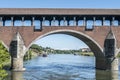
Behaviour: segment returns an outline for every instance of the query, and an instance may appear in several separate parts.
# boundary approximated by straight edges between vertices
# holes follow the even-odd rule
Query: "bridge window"
[[[31,26],[31,20],[25,20],[24,22],[24,26]]]
[[[104,22],[104,26],[110,26],[110,21],[109,20],[105,20]]]
[[[83,20],[79,20],[78,22],[78,26],[83,26],[84,21]]]
[[[100,20],[96,20],[95,22],[95,26],[102,26],[102,21]]]
[[[74,26],[74,21],[72,20],[69,21],[69,26]]]
[[[61,20],[60,22],[60,26],[67,26],[67,21],[65,20]]]
[[[118,23],[120,22],[118,20],[114,20],[113,22],[113,26],[119,26]]]
[[[7,20],[6,19],[4,27],[5,26],[11,26],[11,20]]]
[[[14,26],[22,26],[22,21],[20,20],[15,20],[14,22]]]
[[[41,22],[38,20],[34,20],[35,31],[36,30],[40,29],[39,30],[42,28],[41,27]]]
[[[50,26],[50,21],[49,20],[45,20],[45,22],[44,20],[42,26]]]
[[[51,26],[59,26],[59,21],[57,20],[52,20],[51,22]]]
[[[93,29],[93,21],[92,20],[88,20],[87,22],[86,29],[89,29],[87,30],[91,29],[90,30]]]

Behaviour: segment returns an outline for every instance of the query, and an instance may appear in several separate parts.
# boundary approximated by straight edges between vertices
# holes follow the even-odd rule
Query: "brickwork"
[[[87,44],[91,49],[93,51],[96,58],[96,68],[100,68],[103,69],[107,68],[107,64],[104,52],[104,43],[105,39],[109,32],[111,26],[112,31],[115,36],[116,40],[116,56],[120,51],[120,37],[119,39],[120,33],[120,21],[120,9],[43,9],[35,8],[37,9],[32,8],[30,9],[26,8],[22,9],[12,8],[13,9],[8,8],[4,9],[5,8],[1,8],[0,11],[0,39],[5,46],[6,44],[7,48],[9,48],[8,50],[11,50],[10,48],[14,49],[16,49],[16,51],[12,50],[13,52],[10,52],[14,54],[12,57],[12,61],[13,69],[16,70],[22,70],[23,64],[23,57],[25,54],[25,53],[34,42],[39,39],[48,35],[52,34],[61,33],[71,35],[81,40]],[[94,24],[96,20],[101,20],[102,24],[101,26],[95,26],[95,23],[90,30],[86,28],[89,26],[86,25],[87,21],[91,20],[92,20]],[[33,24],[35,19],[41,22],[39,27],[41,27],[43,28],[35,32],[35,28]],[[22,22],[22,26],[15,26],[14,24],[16,20],[21,20]],[[17,44],[15,44],[15,42],[13,40],[16,33],[19,33],[19,39],[17,39]],[[31,21],[31,26],[27,26],[23,25],[25,20],[27,20]],[[52,26],[51,23],[53,19],[55,22],[55,18],[58,22],[58,25],[56,26]],[[11,26],[6,26],[4,22],[8,20],[11,20]],[[104,26],[105,19],[110,21],[110,25],[106,26]],[[117,61],[117,60],[110,64],[109,63],[109,67],[114,69],[116,67],[110,67],[110,66],[114,66],[114,65]],[[73,20],[76,24],[72,26],[68,25],[70,24],[69,20]],[[44,26],[45,19],[49,21],[49,26]],[[83,20],[83,23],[85,23],[81,26],[78,25],[79,21],[79,20]],[[118,21],[117,26],[112,26],[114,25],[113,23],[115,20]],[[61,27],[60,21],[63,20],[65,25],[62,25]],[[17,46],[16,48],[11,48],[15,46],[14,45],[18,45]],[[13,46],[9,45],[13,42]]]

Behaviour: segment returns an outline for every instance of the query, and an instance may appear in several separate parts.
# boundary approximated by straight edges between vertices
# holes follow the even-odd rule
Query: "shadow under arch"
[[[40,36],[34,40],[33,40],[31,44],[27,47],[25,52],[29,49],[32,44],[39,39],[52,34],[56,34],[60,33],[61,34],[65,34],[73,36],[81,40],[85,43],[87,44],[85,45],[89,45],[88,46],[93,52],[95,56],[96,57],[100,58],[104,58],[103,50],[101,46],[93,39],[87,35],[81,32],[80,32],[73,30],[64,29],[60,30],[56,30],[48,32]]]

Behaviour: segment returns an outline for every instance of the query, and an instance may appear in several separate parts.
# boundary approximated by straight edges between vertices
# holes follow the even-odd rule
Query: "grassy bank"
[[[87,56],[94,56],[94,53],[92,52],[80,52],[80,55]]]

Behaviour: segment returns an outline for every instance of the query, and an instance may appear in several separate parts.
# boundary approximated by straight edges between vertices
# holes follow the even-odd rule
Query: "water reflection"
[[[11,75],[9,79],[6,80],[119,80],[119,76],[118,75],[119,71],[107,71],[95,70],[95,57],[89,57],[76,55],[76,56],[69,54],[70,55],[66,54],[57,54],[55,55],[49,55],[49,56],[44,58],[42,57],[38,57],[33,59],[29,61],[26,61],[24,65],[26,67],[26,71],[24,72],[11,72]]]
[[[100,70],[96,70],[96,80],[119,80],[118,73],[118,71],[108,71]]]
[[[23,72],[11,72],[11,80],[23,80]]]
[[[118,75],[118,71],[106,71],[100,70],[96,70],[96,80],[119,80]],[[11,79],[8,80],[29,80],[27,79],[23,79],[23,72],[12,72],[11,75],[12,73]],[[56,79],[59,80],[63,79],[62,77],[61,79],[61,75],[57,74],[56,75],[52,75],[53,73],[52,72],[50,73],[46,74],[50,76],[46,77],[46,80],[52,80]],[[64,77],[64,80],[71,80],[72,75],[70,77],[69,73],[68,76],[64,75],[63,74]],[[41,80],[41,78],[39,78],[40,76],[38,78],[34,76],[30,75],[34,78],[30,79],[33,80],[31,79],[35,80]],[[77,80],[77,78],[78,76],[78,79],[80,79],[79,76],[80,75],[76,76],[74,73],[74,77],[76,77],[76,79],[72,79],[73,80]],[[37,79],[35,79],[35,78],[36,78]],[[43,80],[44,80],[44,79],[43,78]]]

